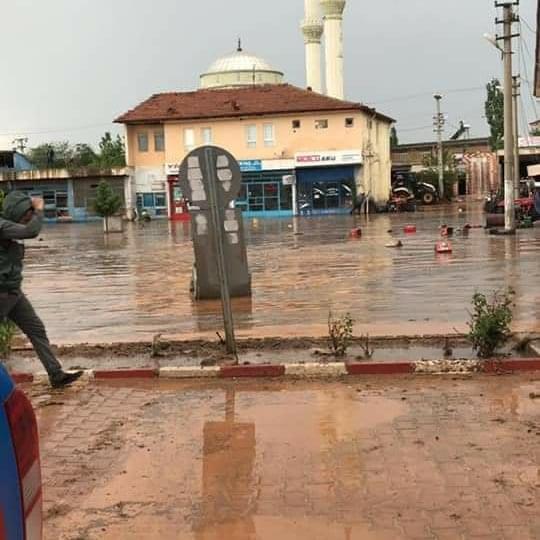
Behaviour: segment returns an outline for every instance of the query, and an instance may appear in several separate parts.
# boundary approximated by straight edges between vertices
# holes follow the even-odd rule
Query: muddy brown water
[[[369,219],[347,216],[309,217],[294,219],[252,219],[245,222],[249,262],[253,277],[253,298],[233,301],[238,331],[256,332],[263,329],[271,335],[311,335],[324,333],[329,309],[337,313],[351,312],[360,334],[363,325],[379,326],[391,334],[424,326],[452,328],[467,319],[467,308],[474,290],[488,291],[510,285],[517,291],[516,320],[535,324],[540,320],[540,293],[535,285],[540,279],[540,229],[523,230],[515,237],[492,237],[482,229],[473,229],[466,237],[458,233],[452,240],[454,250],[451,255],[435,255],[434,248],[439,226],[446,223],[458,228],[466,224],[481,225],[484,219],[478,204],[470,204],[462,214],[453,206],[411,214],[373,216]],[[156,221],[143,228],[130,224],[124,234],[104,238],[99,224],[66,224],[45,226],[41,242],[28,243],[41,249],[28,249],[25,288],[48,327],[52,340],[58,343],[93,342],[151,339],[154,334],[181,335],[212,334],[221,328],[221,310],[218,302],[193,303],[189,293],[193,256],[189,224]],[[350,240],[349,231],[355,226],[362,226],[363,234],[360,240]],[[400,238],[404,245],[400,250],[384,247],[393,238]],[[413,235],[403,234],[403,225],[415,223],[419,231]]]

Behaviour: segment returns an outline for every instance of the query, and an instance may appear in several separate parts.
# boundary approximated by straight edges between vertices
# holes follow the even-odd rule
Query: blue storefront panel
[[[303,214],[337,214],[350,212],[356,196],[355,176],[356,166],[336,166],[334,167],[300,168],[296,170],[299,212]]]

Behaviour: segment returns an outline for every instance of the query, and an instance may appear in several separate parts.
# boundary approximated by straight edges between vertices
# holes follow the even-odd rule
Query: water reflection
[[[256,529],[253,517],[256,510],[255,505],[254,471],[256,452],[255,423],[235,423],[235,390],[229,389],[226,393],[225,420],[220,422],[205,422],[203,432],[202,508],[199,524],[195,526],[195,540],[219,540],[226,538],[233,540],[250,540],[256,538]]]

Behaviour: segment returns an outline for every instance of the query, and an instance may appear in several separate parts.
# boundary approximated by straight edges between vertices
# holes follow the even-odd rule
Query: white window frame
[[[165,150],[165,135],[164,130],[155,130],[154,133],[154,151],[157,152],[164,152]],[[162,148],[158,148],[158,144],[157,143],[158,137],[161,137],[162,143]]]
[[[213,132],[212,127],[205,127],[201,128],[201,138],[204,145],[209,145],[213,144]]]
[[[324,129],[328,129],[329,125],[329,123],[328,119],[318,119],[316,120],[315,121],[315,129],[319,130]]]
[[[275,146],[275,128],[273,123],[266,123],[264,124],[263,125],[263,130],[264,146],[267,147],[271,147]],[[267,133],[267,129],[269,129],[270,133]]]
[[[247,148],[256,148],[257,146],[257,126],[254,124],[249,124],[251,125],[246,125],[245,129],[246,141]]]
[[[140,132],[138,133],[137,134],[137,144],[138,152],[141,153],[145,153],[149,152],[149,141],[148,132]],[[144,149],[142,144],[141,146],[141,141],[144,136],[145,142],[145,148]]]
[[[184,148],[186,151],[190,151],[194,149],[196,145],[195,136],[195,130],[192,128],[184,128],[183,132],[183,136]]]

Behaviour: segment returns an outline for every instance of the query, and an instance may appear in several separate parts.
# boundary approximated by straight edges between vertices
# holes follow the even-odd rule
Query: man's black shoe
[[[84,373],[83,371],[77,371],[70,373],[62,372],[56,377],[51,381],[51,386],[54,388],[63,388],[70,385],[79,379]]]

